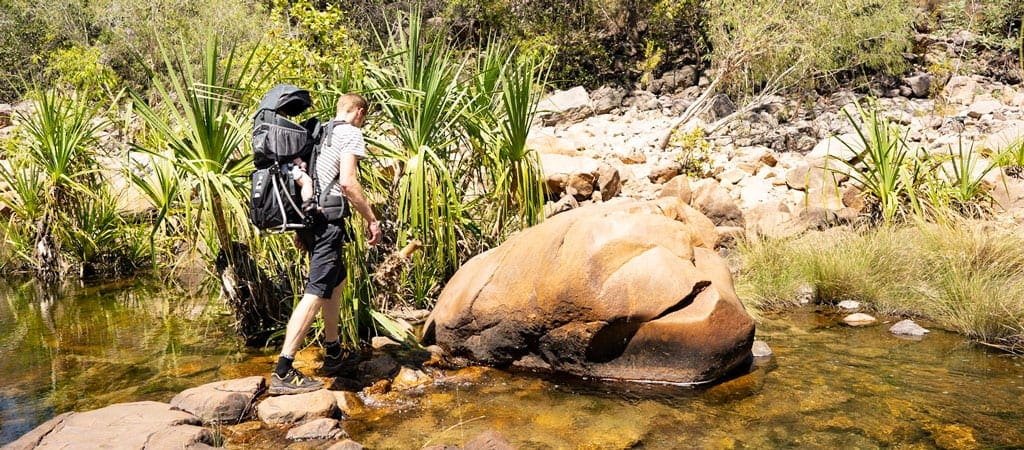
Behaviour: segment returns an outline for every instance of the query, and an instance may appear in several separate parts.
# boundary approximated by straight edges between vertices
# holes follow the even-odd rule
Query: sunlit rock
[[[867,314],[861,313],[856,313],[845,316],[842,322],[850,326],[865,326],[873,324],[877,322],[877,319]]]
[[[309,420],[332,416],[337,408],[335,397],[330,391],[323,389],[315,392],[293,395],[285,395],[267,398],[260,403],[257,408],[258,417],[264,422],[272,425],[291,424],[301,423]]]
[[[768,357],[772,356],[773,352],[766,342],[758,340],[753,342],[751,352],[753,357],[757,358]]]
[[[200,418],[205,423],[236,423],[245,419],[252,413],[252,406],[256,396],[266,388],[265,379],[261,376],[254,376],[243,379],[220,381],[185,390],[174,397],[170,402],[171,406],[190,413]]]
[[[448,283],[426,325],[426,340],[434,339],[450,353],[487,364],[503,366],[531,356],[540,358],[556,371],[603,378],[685,383],[715,380],[750,357],[754,325],[733,291],[731,276],[725,263],[694,228],[674,219],[686,220],[679,198],[666,197],[650,202],[620,201],[583,207],[554,217],[509,239],[506,243],[467,262]]]
[[[199,426],[201,420],[191,414],[181,411],[172,410],[169,404],[150,401],[116,404],[92,411],[64,413],[44,423],[15,441],[5,446],[4,450],[23,450],[39,448],[119,448],[128,449],[161,448],[196,448],[214,443],[211,431]]]
[[[861,303],[854,300],[846,300],[839,302],[837,306],[841,309],[846,310],[855,310],[861,307]]]

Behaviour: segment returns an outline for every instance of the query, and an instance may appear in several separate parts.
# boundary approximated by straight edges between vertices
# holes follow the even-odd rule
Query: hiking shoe
[[[341,351],[336,357],[325,353],[321,370],[324,374],[334,376],[348,376],[355,372],[355,368],[356,358],[344,351]]]
[[[271,395],[279,395],[298,394],[316,391],[324,387],[324,383],[320,381],[314,380],[306,376],[296,369],[292,367],[283,379],[275,373],[272,374],[268,392]]]

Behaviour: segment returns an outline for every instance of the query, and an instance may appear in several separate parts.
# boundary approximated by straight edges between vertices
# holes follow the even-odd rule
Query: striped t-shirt
[[[338,177],[340,169],[340,157],[344,154],[355,154],[358,160],[366,157],[366,148],[363,135],[360,129],[346,122],[338,121],[333,128],[329,146],[322,148],[317,160],[316,169],[321,191],[327,188],[330,183]],[[342,195],[340,185],[336,184],[330,195]]]

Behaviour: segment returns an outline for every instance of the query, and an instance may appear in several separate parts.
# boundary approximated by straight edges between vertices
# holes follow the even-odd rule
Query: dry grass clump
[[[800,289],[811,288],[816,302],[830,304],[851,298],[882,314],[926,318],[947,329],[961,333],[979,342],[1017,352],[1024,352],[1024,251],[1024,236],[1014,231],[989,224],[961,220],[940,225],[922,223],[900,226],[886,226],[864,230],[836,229],[809,234],[793,240],[745,242],[738,248],[741,270],[737,277],[737,291],[747,304],[758,310],[770,310],[796,304]]]

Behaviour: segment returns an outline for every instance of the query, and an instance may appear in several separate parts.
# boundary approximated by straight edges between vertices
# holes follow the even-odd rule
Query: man
[[[341,221],[317,223],[303,238],[310,256],[309,276],[303,297],[292,313],[287,325],[284,344],[270,383],[269,391],[271,395],[304,393],[322,389],[323,382],[311,379],[292,366],[294,357],[309,330],[317,311],[321,312],[324,323],[325,346],[324,371],[330,373],[341,369],[342,355],[338,333],[339,309],[346,272],[341,254],[346,232]],[[330,194],[345,196],[350,206],[365,219],[369,232],[368,245],[376,245],[381,239],[380,225],[364,195],[358,176],[357,162],[366,156],[365,142],[361,131],[366,119],[368,104],[362,96],[355,94],[345,94],[339,98],[330,144],[322,149],[317,164],[317,174],[321,190],[325,190],[336,177],[338,181]]]

